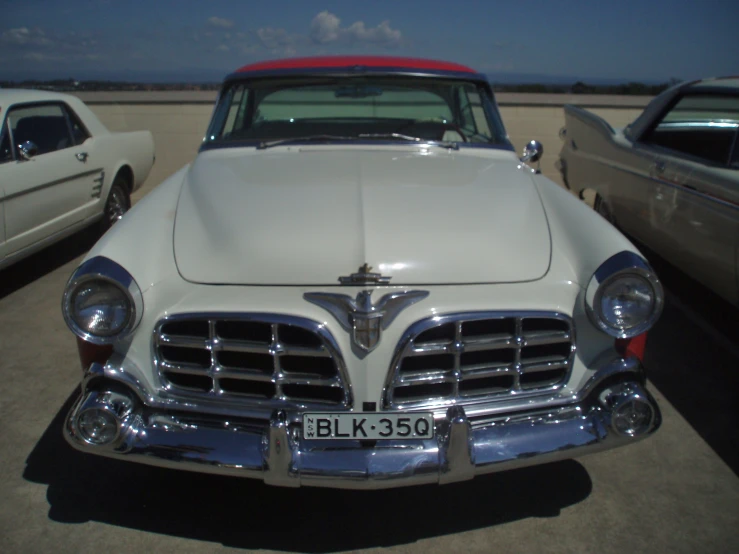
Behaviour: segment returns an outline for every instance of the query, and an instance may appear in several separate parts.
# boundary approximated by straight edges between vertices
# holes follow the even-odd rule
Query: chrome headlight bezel
[[[99,345],[113,344],[131,334],[139,324],[143,315],[144,306],[142,293],[134,278],[119,264],[102,256],[97,256],[86,261],[78,267],[69,280],[65,289],[62,300],[62,310],[65,321],[69,328],[79,337],[88,342]],[[91,281],[102,281],[113,285],[123,293],[129,305],[129,316],[125,324],[117,333],[105,336],[93,334],[79,326],[72,314],[75,295],[83,286]]]
[[[585,292],[585,303],[586,311],[592,323],[600,330],[616,338],[623,339],[633,338],[649,330],[658,319],[662,311],[664,303],[664,292],[661,284],[654,271],[645,260],[634,252],[623,251],[606,260],[595,272],[591,278]],[[621,328],[610,324],[602,314],[601,301],[604,289],[613,282],[626,277],[636,277],[642,279],[651,287],[653,301],[651,314],[640,324],[627,328]]]

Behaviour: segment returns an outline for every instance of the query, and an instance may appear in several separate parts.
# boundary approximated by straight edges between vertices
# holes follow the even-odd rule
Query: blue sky
[[[433,58],[459,62],[507,81],[520,75],[539,80],[555,79],[664,81],[673,78],[687,79],[739,73],[739,0],[534,0],[518,1],[428,0],[300,1],[266,0],[0,0],[0,79],[64,77],[151,80],[217,80],[239,66],[253,61],[294,56],[342,54],[383,54]]]

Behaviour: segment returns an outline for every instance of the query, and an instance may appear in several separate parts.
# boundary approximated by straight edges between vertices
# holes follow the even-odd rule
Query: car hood
[[[279,148],[274,150],[228,149],[205,151],[199,155],[186,176],[177,206],[174,236],[174,254],[180,274],[188,281],[213,284],[293,285],[339,285],[338,278],[356,272],[364,263],[391,279],[390,285],[495,283],[537,280],[546,274],[550,259],[550,236],[545,213],[535,185],[510,152],[405,148],[362,148],[350,147]]]

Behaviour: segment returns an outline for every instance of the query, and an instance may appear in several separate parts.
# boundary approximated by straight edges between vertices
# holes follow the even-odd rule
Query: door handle
[[[85,152],[80,152],[82,153],[78,153],[75,155],[77,159],[81,162],[85,163],[89,155]]]

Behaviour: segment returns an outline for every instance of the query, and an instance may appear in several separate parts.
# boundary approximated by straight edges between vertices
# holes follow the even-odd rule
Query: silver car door
[[[715,97],[705,93],[695,97],[687,95],[679,100],[661,121],[648,138],[653,148],[660,151],[660,166],[655,177],[654,194],[649,197],[652,224],[656,233],[669,237],[669,248],[659,252],[669,261],[731,302],[737,302],[736,270],[736,255],[739,238],[739,170],[729,167],[732,149],[736,143],[739,129],[739,98],[723,95]]]
[[[684,186],[676,189],[677,200],[674,212],[667,225],[667,229],[673,236],[678,247],[672,262],[686,272],[732,303],[737,303],[736,260],[737,245],[739,241],[739,170],[735,169],[706,166],[692,161],[684,160],[680,164],[689,176]]]
[[[0,266],[2,266],[2,262],[5,257],[7,245],[5,238],[5,223],[4,219],[5,205],[3,200],[5,195],[4,186],[5,179],[4,170],[13,159],[10,138],[3,121],[0,119]]]

